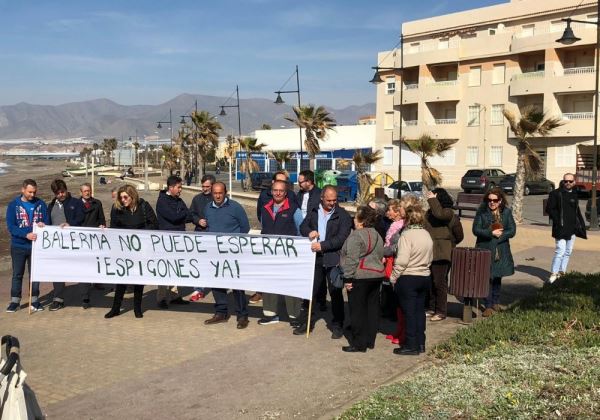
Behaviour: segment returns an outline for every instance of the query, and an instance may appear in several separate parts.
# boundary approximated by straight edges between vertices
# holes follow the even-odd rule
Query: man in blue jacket
[[[11,300],[5,312],[12,313],[19,309],[22,292],[22,282],[26,264],[31,270],[31,259],[32,241],[36,240],[37,236],[32,230],[35,225],[43,226],[49,222],[47,207],[43,200],[36,197],[37,189],[37,183],[31,179],[25,179],[22,185],[21,194],[8,204],[6,215],[7,226],[11,237],[11,256],[13,269],[11,291]],[[39,282],[33,282],[29,285],[32,289],[32,296],[31,307],[32,311],[42,311],[43,307],[39,301]]]
[[[51,184],[51,189],[55,196],[48,207],[48,212],[51,225],[56,225],[61,227],[76,226],[81,226],[85,218],[85,209],[82,201],[72,196],[68,191],[66,183],[61,179],[55,179]],[[50,311],[56,311],[64,308],[64,298],[65,282],[53,282],[53,301],[50,307]]]
[[[207,227],[207,232],[216,233],[248,233],[250,229],[249,220],[242,206],[238,203],[226,197],[227,191],[224,182],[215,182],[212,187],[213,200],[205,209],[205,219],[201,219],[199,223],[201,227]],[[213,288],[212,290],[215,301],[215,313],[212,318],[205,320],[204,324],[208,325],[227,322],[229,318],[226,289]],[[233,290],[234,299],[236,304],[237,324],[237,329],[245,329],[248,325],[248,312],[246,296],[244,290]]]
[[[172,175],[167,178],[167,189],[159,192],[159,196],[156,205],[156,213],[160,230],[173,231],[186,231],[186,223],[192,222],[192,216],[187,206],[181,197],[182,185],[183,180],[178,176]],[[157,291],[157,304],[160,309],[168,309],[168,303],[175,304],[189,304],[189,302],[184,300],[168,286],[158,286]]]

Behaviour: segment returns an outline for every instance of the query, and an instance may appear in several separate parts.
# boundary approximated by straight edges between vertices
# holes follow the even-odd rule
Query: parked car
[[[408,193],[412,193],[418,195],[422,195],[422,181],[396,181],[384,187],[384,194],[390,199],[400,198]],[[398,191],[402,192],[399,197]]]
[[[535,194],[535,193],[546,194],[550,192],[555,189],[555,184],[546,178],[543,177],[537,180],[525,180],[524,195]],[[500,187],[507,193],[513,193],[516,174],[512,173],[505,176],[500,182]]]
[[[506,176],[505,172],[499,169],[469,169],[461,179],[461,187],[465,193],[476,192],[485,192],[501,183],[499,182]]]
[[[585,217],[588,222],[590,222],[591,212],[591,202],[592,204],[591,197],[587,200],[587,201],[585,213]],[[597,194],[596,206],[599,218],[600,220],[600,194]]]

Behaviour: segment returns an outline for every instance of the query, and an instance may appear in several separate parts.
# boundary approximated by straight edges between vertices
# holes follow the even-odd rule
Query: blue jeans
[[[405,317],[406,329],[406,336],[404,345],[411,350],[419,349],[419,345],[425,345],[426,316],[425,311],[426,300],[427,294],[431,286],[431,276],[401,275],[396,282],[394,288]]]
[[[494,277],[490,279],[490,288],[488,296],[484,302],[485,308],[490,308],[494,305],[498,305],[500,301],[501,281],[502,277]]]
[[[248,316],[247,299],[244,291],[240,290],[232,290],[234,298],[236,315],[238,320],[246,318],[247,320]],[[213,288],[212,290],[215,302],[215,314],[229,315],[228,314],[227,289]]]
[[[15,247],[11,247],[12,271],[13,271],[11,289],[11,302],[20,302],[22,291],[22,282],[26,264],[27,264],[29,274],[31,269],[31,249],[26,249]],[[31,282],[32,292],[32,302],[37,302],[39,295],[39,282]]]
[[[556,241],[555,253],[553,258],[551,267],[551,271],[555,274],[559,272],[566,272],[568,263],[573,249],[576,236],[573,234],[569,240],[561,239]]]

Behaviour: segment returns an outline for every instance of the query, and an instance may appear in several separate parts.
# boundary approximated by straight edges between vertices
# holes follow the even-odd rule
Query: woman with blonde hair
[[[129,229],[158,229],[158,223],[156,215],[150,204],[140,197],[135,187],[129,184],[125,184],[118,188],[115,202],[111,210],[110,224],[110,228]],[[120,309],[127,285],[117,283],[112,308],[104,317],[109,318],[120,315]],[[143,318],[141,306],[144,285],[134,285],[134,312],[136,318]]]
[[[404,345],[394,349],[394,353],[400,355],[417,355],[425,351],[425,303],[431,280],[430,268],[433,258],[433,242],[429,233],[424,229],[425,211],[419,198],[412,195],[407,195],[400,200],[402,216],[405,221],[405,226],[399,238],[398,248],[390,281],[394,286],[405,318],[406,330]]]

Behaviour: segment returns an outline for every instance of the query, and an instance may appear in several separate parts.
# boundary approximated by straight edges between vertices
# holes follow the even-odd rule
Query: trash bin
[[[457,297],[464,298],[463,318],[463,322],[468,323],[472,322],[472,307],[473,299],[483,298],[488,297],[491,271],[491,252],[486,249],[458,247],[452,251],[452,267],[450,277],[450,282],[449,293]]]
[[[356,197],[358,188],[357,183],[357,177],[356,172],[352,171],[343,171],[336,179],[337,183],[338,201],[354,201]]]

